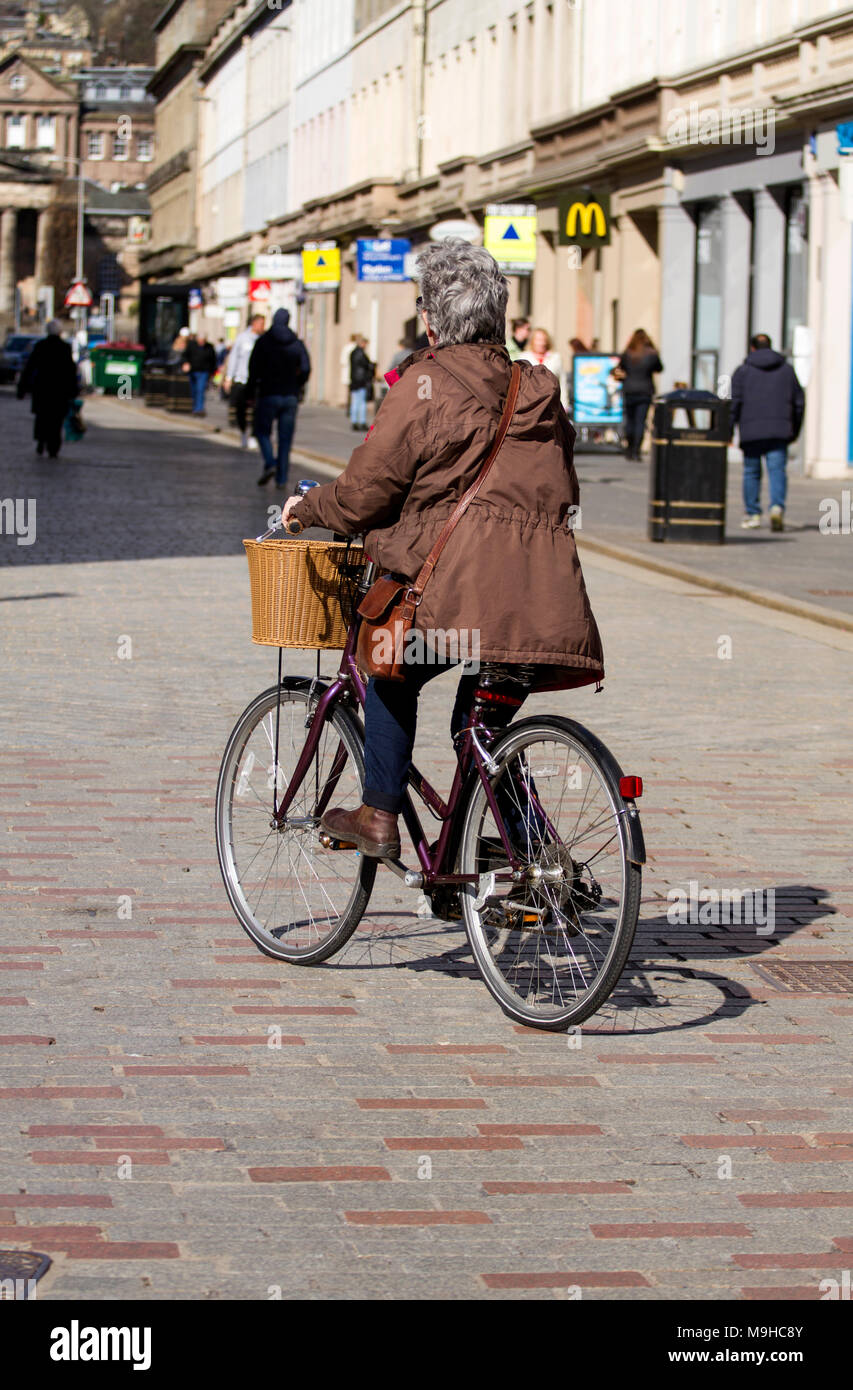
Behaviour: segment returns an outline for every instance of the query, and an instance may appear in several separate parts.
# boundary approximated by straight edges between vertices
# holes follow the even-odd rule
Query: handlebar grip
[[[303,525],[299,519],[295,517],[291,517],[287,522],[286,529],[291,535],[297,535],[304,529]]]

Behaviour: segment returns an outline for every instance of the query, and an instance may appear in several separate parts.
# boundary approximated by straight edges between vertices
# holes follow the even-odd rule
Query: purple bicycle
[[[216,799],[216,845],[227,896],[243,928],[265,954],[296,965],[316,965],[343,948],[365,914],[380,863],[428,897],[435,917],[463,923],[477,968],[491,994],[512,1020],[556,1032],[579,1024],[596,1012],[612,993],[629,956],[638,917],[645,850],[636,799],[643,791],[640,777],[627,777],[599,739],[575,721],[550,714],[511,719],[526,694],[537,689],[536,669],[485,663],[479,670],[468,718],[456,740],[456,768],[446,801],[413,766],[402,813],[417,863],[367,858],[320,829],[321,818],[332,805],[358,805],[364,781],[362,708],[366,689],[354,658],[360,619],[354,614],[336,677],[285,677],[250,703],[231,733],[222,760]],[[416,797],[439,824],[437,838],[431,842],[416,808]],[[374,564],[357,567],[359,592],[366,592],[375,574]]]

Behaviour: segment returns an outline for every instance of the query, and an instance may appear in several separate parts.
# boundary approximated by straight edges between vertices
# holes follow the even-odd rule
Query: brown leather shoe
[[[367,857],[386,858],[398,858],[401,850],[397,815],[363,804],[358,809],[351,811],[340,808],[330,810],[321,818],[320,827],[337,839],[352,844]]]

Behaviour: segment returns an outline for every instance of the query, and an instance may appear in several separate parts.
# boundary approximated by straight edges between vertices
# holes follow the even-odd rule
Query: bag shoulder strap
[[[410,590],[420,597],[440,555],[461,518],[481,488],[502,446],[514,413],[521,380],[521,369],[517,362],[513,364],[509,387],[495,440],[478,476],[459,501],[432,548]]]

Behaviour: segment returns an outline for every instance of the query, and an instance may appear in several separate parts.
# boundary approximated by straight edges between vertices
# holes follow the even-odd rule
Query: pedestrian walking
[[[749,354],[733,375],[731,419],[733,428],[737,424],[743,457],[743,489],[744,515],[741,525],[743,529],[754,529],[761,525],[761,493],[762,459],[766,461],[769,483],[770,505],[769,515],[771,530],[783,532],[787,489],[787,446],[799,436],[804,412],[804,393],[793,367],[781,354],[773,350],[768,334],[760,333],[751,337]]]
[[[263,456],[264,468],[257,485],[264,486],[274,475],[278,487],[286,487],[291,447],[300,396],[312,370],[306,347],[289,326],[290,316],[288,309],[280,309],[275,312],[271,328],[258,338],[250,356],[247,395],[254,404],[254,431]],[[272,433],[274,423],[277,430],[277,453],[273,454]]]
[[[183,371],[189,374],[192,397],[192,415],[201,417],[205,415],[205,397],[210,378],[217,370],[216,352],[203,333],[198,333],[188,341],[184,352]]]
[[[353,430],[365,431],[367,427],[367,401],[372,398],[372,391],[376,368],[366,352],[367,339],[358,334],[350,360],[350,422]]]
[[[622,382],[623,410],[625,433],[625,454],[627,459],[639,462],[648,412],[654,393],[654,375],[663,370],[663,365],[652,340],[644,329],[640,328],[633,332],[614,372],[614,377]]]
[[[511,364],[506,346],[507,280],[488,251],[455,238],[429,246],[418,258],[421,297],[418,301],[431,346],[410,356],[382,406],[377,425],[336,480],[286,502],[282,516],[347,534],[364,533],[366,546],[380,568],[412,583],[427,561],[461,498],[482,472],[507,407],[512,415],[502,450],[440,559],[419,603],[415,625],[427,641],[451,631],[477,631],[480,660],[506,663],[508,698],[490,709],[490,729],[511,718],[528,690],[518,663],[529,663],[558,689],[592,682],[603,674],[601,642],[581,575],[573,531],[565,520],[579,500],[573,461],[574,431],[561,407],[555,379],[524,361]],[[459,663],[443,646],[405,663],[403,681],[370,678],[365,705],[365,782],[361,807],[327,809],[320,826],[372,857],[399,854],[398,819],[415,739],[418,697],[425,681]],[[453,718],[453,734],[460,732],[479,676],[462,675]]]
[[[246,328],[235,339],[225,362],[223,385],[225,393],[234,408],[237,425],[241,435],[241,448],[258,448],[256,439],[249,434],[247,421],[248,401],[247,395],[249,372],[249,365],[253,350],[264,329],[265,320],[263,314],[253,314]]]
[[[535,366],[545,366],[556,378],[560,387],[560,399],[565,409],[568,405],[568,390],[561,357],[559,353],[554,351],[551,338],[546,329],[536,328],[529,336],[529,349],[519,353],[515,360],[524,360]]]
[[[18,399],[23,399],[28,392],[31,396],[31,409],[34,416],[34,437],[39,457],[46,452],[51,459],[58,458],[62,440],[62,427],[78,388],[78,379],[71,348],[61,337],[61,323],[52,319],[47,325],[47,336],[36,343],[19,377],[17,388]]]
[[[531,331],[530,319],[526,316],[514,318],[511,322],[511,332],[507,340],[506,345],[511,361],[517,360],[528,348]]]

